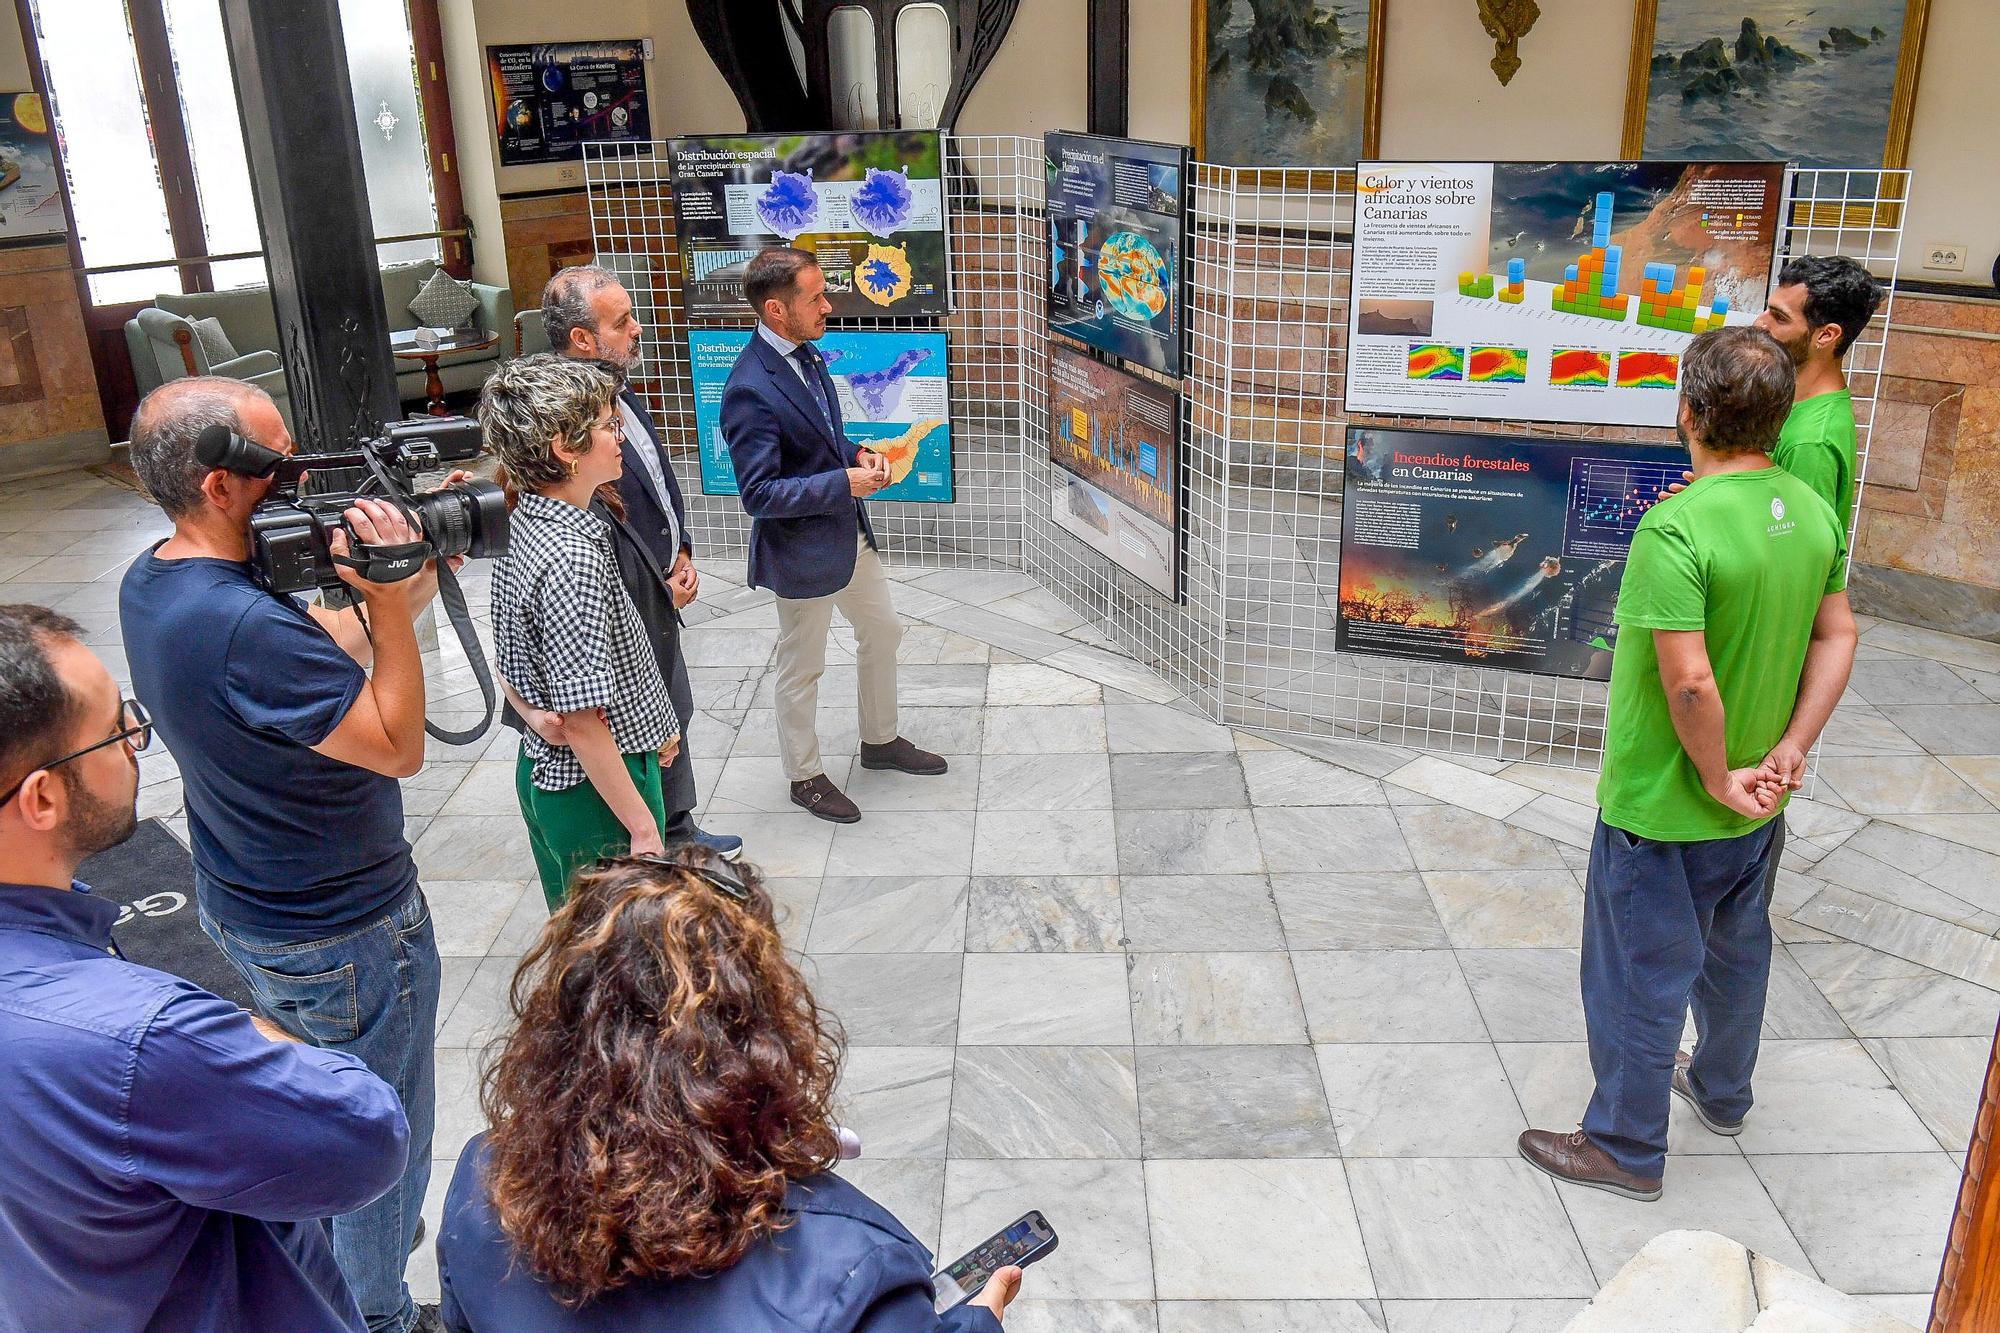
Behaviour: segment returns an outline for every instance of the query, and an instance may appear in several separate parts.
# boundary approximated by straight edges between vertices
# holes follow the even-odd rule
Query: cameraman
[[[194,453],[202,430],[220,423],[250,441],[290,455],[296,448],[274,403],[263,391],[238,381],[198,376],[171,382],[146,396],[133,422],[132,462],[148,493],[174,523],[174,535],[134,561],[122,584],[119,613],[134,687],[179,764],[190,827],[200,924],[244,978],[264,1016],[305,1041],[354,1056],[397,1091],[409,1121],[409,1162],[399,1182],[373,1203],[332,1221],[333,1252],[373,1333],[435,1327],[433,1310],[417,1311],[402,1278],[429,1176],[434,1108],[434,1034],[440,961],[405,831],[398,779],[417,773],[424,760],[424,678],[413,619],[437,587],[434,569],[393,585],[372,584],[340,568],[366,611],[366,632],[352,609],[334,612],[265,590],[253,571],[250,518],[274,482],[209,468]],[[363,544],[400,544],[420,535],[398,508],[366,498],[344,515]],[[346,536],[334,536],[333,551],[347,554]]]

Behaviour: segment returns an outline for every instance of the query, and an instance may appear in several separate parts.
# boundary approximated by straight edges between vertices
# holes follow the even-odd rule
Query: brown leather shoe
[[[1517,1142],[1520,1155],[1532,1165],[1554,1178],[1599,1189],[1640,1201],[1654,1201],[1662,1196],[1662,1179],[1641,1177],[1627,1172],[1580,1130],[1567,1134],[1531,1129],[1521,1133]]]
[[[859,808],[824,775],[820,774],[808,779],[791,783],[790,800],[817,817],[832,822],[847,824],[858,822],[862,817]]]
[[[1724,1122],[1710,1115],[1695,1096],[1688,1078],[1688,1072],[1691,1065],[1691,1056],[1685,1052],[1677,1052],[1675,1068],[1672,1077],[1671,1088],[1694,1112],[1701,1124],[1711,1132],[1722,1136],[1735,1137],[1742,1133],[1744,1123],[1741,1119],[1733,1123]]]
[[[915,775],[939,775],[947,772],[948,764],[942,757],[919,749],[906,739],[899,736],[890,742],[877,745],[864,742],[859,748],[862,768],[879,770],[896,770]]]

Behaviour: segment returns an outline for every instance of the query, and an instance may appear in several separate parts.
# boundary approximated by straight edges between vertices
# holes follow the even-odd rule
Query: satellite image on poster
[[[946,212],[940,135],[935,130],[720,136],[674,139],[668,145],[687,314],[741,318],[746,310],[741,286],[748,261],[763,249],[788,244],[814,253],[821,263],[834,318],[939,317],[948,313]]]
[[[1349,412],[1670,427],[1675,419],[1680,354],[1696,333],[1753,320],[1767,300],[1784,186],[1783,163],[1362,163],[1358,170],[1346,401]]]
[[[1050,455],[1058,470],[1052,498],[1054,522],[1169,599],[1177,598],[1180,542],[1179,433],[1179,398],[1171,389],[1116,368],[1058,340],[1051,342],[1049,395]]]
[[[10,240],[63,234],[69,228],[55,167],[52,140],[41,97],[31,92],[0,94],[0,244]]]
[[[1182,312],[1183,194],[1186,148],[1117,138],[1058,132],[1045,135],[1050,273],[1049,317],[1051,329],[1133,363],[1178,379],[1181,373],[1183,327]]]
[[[1679,479],[1689,457],[1679,447],[1351,427],[1345,456],[1336,650],[1606,681],[1616,638],[1614,608],[1633,532],[1665,486]]]
[[[873,500],[948,503],[954,499],[946,334],[941,331],[828,331],[815,342],[835,383],[845,436],[856,445],[866,445],[888,459],[892,483],[874,496]],[[740,354],[754,334],[745,330],[692,330],[688,335],[703,494],[736,495],[739,489],[721,427],[721,403],[726,382]]]
[[[586,141],[644,141],[651,138],[642,42],[633,40],[493,46],[487,48],[490,84],[498,131],[501,166],[515,166],[577,160]]]

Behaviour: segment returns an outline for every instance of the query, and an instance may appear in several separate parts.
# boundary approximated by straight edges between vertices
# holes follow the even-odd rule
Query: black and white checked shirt
[[[560,500],[523,492],[513,512],[507,553],[498,563],[491,586],[496,663],[502,676],[529,705],[562,714],[600,707],[607,709],[612,737],[624,755],[655,751],[681,730],[642,623],[619,578],[609,529],[597,516]],[[549,792],[569,789],[587,776],[571,748],[550,746],[531,730],[524,734],[534,785]]]

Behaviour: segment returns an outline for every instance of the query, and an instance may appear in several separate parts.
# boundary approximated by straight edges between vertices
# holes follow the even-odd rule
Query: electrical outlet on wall
[[[1940,271],[1963,272],[1966,267],[1966,246],[1959,243],[1934,242],[1923,246],[1921,268]]]
[[[575,165],[563,165],[558,168],[558,179],[565,184],[577,184],[581,182],[580,168]],[[1963,268],[1962,259],[1959,267]]]

